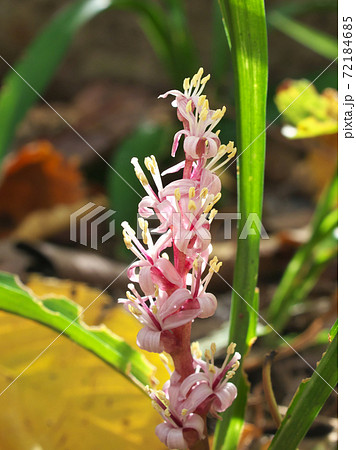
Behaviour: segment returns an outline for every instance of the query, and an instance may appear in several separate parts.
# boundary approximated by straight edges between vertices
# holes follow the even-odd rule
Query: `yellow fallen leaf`
[[[77,449],[96,450],[100,448],[133,450],[146,448],[159,450],[165,448],[154,434],[155,427],[160,421],[159,415],[152,408],[148,398],[127,380],[92,354],[73,343],[62,335],[5,392],[0,397],[0,450],[70,450]],[[57,337],[58,333],[34,322],[0,311],[0,393]],[[101,320],[134,346],[139,324],[120,307],[114,307],[105,319],[102,306],[110,301],[109,296],[102,294],[84,314],[84,320],[93,325]],[[85,308],[100,292],[83,284],[34,276],[28,284],[37,295],[51,294],[67,295]],[[158,368],[157,376],[163,381],[168,377],[157,355],[144,353]]]

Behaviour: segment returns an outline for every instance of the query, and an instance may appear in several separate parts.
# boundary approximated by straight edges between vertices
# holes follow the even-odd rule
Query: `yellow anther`
[[[204,353],[205,358],[207,362],[211,360],[211,354],[209,350],[207,348]]]
[[[154,304],[151,308],[153,314],[157,314],[158,310],[157,306],[155,305]]]
[[[200,120],[205,121],[207,118],[208,112],[209,111],[205,108],[204,107],[199,115]]]
[[[197,258],[193,261],[193,267],[196,271],[198,268],[198,266],[199,262]]]
[[[134,302],[138,301],[137,300],[137,299],[130,291],[126,291],[126,295],[128,299]]]
[[[214,268],[218,261],[218,259],[215,255],[214,258],[211,260],[210,261],[208,264],[210,266],[209,270],[210,272],[214,270]]]
[[[198,342],[193,342],[191,345],[191,351],[193,355],[195,358],[200,359],[202,356],[202,352],[200,348],[200,346]]]
[[[158,297],[159,293],[159,286],[157,285],[155,285],[155,289],[154,296],[157,297]]]
[[[148,228],[148,222],[142,218],[139,218],[138,221],[138,223],[140,227],[143,232],[143,241],[147,246],[148,240],[147,236]]]
[[[210,259],[209,265],[216,264],[218,261],[217,255],[216,257],[215,255],[211,261]]]
[[[194,211],[198,208],[197,207],[195,203],[194,200],[189,200],[188,206],[188,210],[193,211]]]
[[[229,159],[233,158],[236,154],[237,150],[236,146],[230,153],[228,156],[228,160]]]
[[[129,311],[134,315],[138,316],[142,315],[142,312],[138,310],[138,309],[133,306],[129,304],[128,307]]]
[[[186,111],[187,113],[191,113],[192,111],[192,102],[193,101],[189,100],[186,106]]]
[[[215,195],[213,202],[213,204],[217,203],[221,198],[222,194],[219,192],[219,193]]]
[[[220,129],[216,131],[215,132],[216,136],[219,136],[221,131]]]
[[[228,371],[226,375],[227,380],[228,379],[231,379],[235,374],[236,373],[232,370],[230,371]]]
[[[235,353],[236,343],[232,343],[234,342],[230,343],[227,349],[227,354],[230,355],[234,354]]]
[[[183,84],[183,89],[186,91],[188,91],[190,87],[190,78],[185,78]]]
[[[135,168],[135,173],[137,177],[143,186],[147,186],[149,184],[147,178],[143,172],[143,171],[137,168]]]
[[[171,414],[168,408],[166,408],[164,412],[164,414],[166,417],[170,417],[171,415]]]
[[[213,260],[211,260],[209,264],[210,266],[209,273],[213,272],[217,273],[219,270],[222,264],[222,262],[218,262],[218,258],[216,257],[214,257]]]
[[[155,167],[159,166],[157,165],[157,161],[154,155],[151,155],[151,160],[154,167]]]
[[[188,410],[184,408],[183,410],[182,408],[181,414],[183,417],[187,415],[188,411]]]
[[[175,198],[178,202],[180,201],[181,197],[180,191],[179,188],[176,188],[174,192]]]
[[[169,401],[166,396],[164,392],[162,390],[158,390],[156,393],[157,398],[167,407],[169,407]]]
[[[201,95],[198,100],[198,106],[201,107],[204,103],[206,99],[206,95]]]
[[[194,196],[195,198],[195,189],[194,187],[190,187],[189,190],[189,197],[191,200]]]
[[[215,366],[213,364],[209,364],[209,372],[211,373],[215,373],[216,371]]]
[[[226,111],[226,107],[224,105],[222,109],[220,109],[216,110],[212,117],[211,118],[212,120],[216,120],[221,119],[224,115]]]
[[[222,144],[222,146],[221,144],[218,151],[218,155],[224,155],[226,152],[226,145]]]
[[[240,366],[240,362],[238,361],[236,361],[233,365],[232,367],[234,371],[238,370],[239,366]]]
[[[207,109],[205,110],[209,111],[209,102],[207,98],[204,102],[203,107],[203,109]]]
[[[125,230],[123,230],[123,234],[124,242],[126,246],[128,249],[132,248],[132,243],[131,238],[130,238]]]
[[[204,69],[201,67],[200,67],[196,75],[197,75],[198,79],[199,80],[200,80],[204,72]]]
[[[210,75],[210,74],[206,75],[201,81],[201,85],[205,85],[209,80],[211,76]]]
[[[209,219],[212,220],[213,220],[216,215],[218,212],[218,210],[214,208],[214,209],[211,210],[210,213]]]
[[[213,356],[215,355],[216,351],[216,343],[213,342],[211,345],[211,352]]]
[[[208,193],[208,189],[205,187],[201,190],[200,195],[200,197],[204,199],[207,197]]]
[[[138,217],[138,223],[142,231],[143,229],[144,231],[145,226],[144,225],[145,221],[144,219],[140,217],[139,219]]]
[[[152,171],[152,165],[151,158],[149,157],[145,157],[144,161],[145,167],[146,165],[147,170]]]

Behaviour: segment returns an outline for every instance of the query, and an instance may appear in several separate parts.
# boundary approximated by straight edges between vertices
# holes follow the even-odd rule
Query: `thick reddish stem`
[[[191,327],[191,322],[185,325],[175,329],[173,331],[175,339],[175,344],[170,353],[172,358],[174,362],[175,370],[179,373],[182,378],[180,382],[182,381],[191,374],[194,373],[193,360],[191,353],[190,347]]]

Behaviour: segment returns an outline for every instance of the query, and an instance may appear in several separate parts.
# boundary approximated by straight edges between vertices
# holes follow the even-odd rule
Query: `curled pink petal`
[[[237,389],[235,385],[229,382],[228,382],[215,393],[216,398],[214,400],[212,404],[212,409],[218,412],[222,412],[226,410],[232,403],[235,399],[237,395]]]
[[[188,289],[182,289],[177,289],[165,302],[160,309],[160,315],[163,317],[167,317],[172,314],[176,312],[186,303],[188,299],[192,298],[191,294]]]
[[[187,397],[187,395],[191,388],[197,384],[197,383],[206,381],[206,376],[204,373],[198,372],[200,373],[194,373],[185,378],[181,385],[181,394],[185,397]]]
[[[154,214],[154,209],[153,209],[156,203],[157,202],[150,197],[146,195],[140,202],[138,206],[138,211],[141,216],[145,218],[147,218]]]
[[[184,427],[188,429],[193,429],[197,432],[200,439],[200,440],[204,438],[205,437],[204,432],[205,425],[203,420],[202,417],[197,414],[189,414],[185,422]]]
[[[141,349],[146,350],[150,352],[161,353],[163,350],[163,346],[161,342],[161,332],[157,330],[153,330],[147,327],[143,327],[138,333],[137,338],[137,344]]]
[[[175,428],[169,423],[165,422],[157,426],[155,431],[157,436],[161,441],[164,445],[170,449],[176,449],[183,450],[188,448],[187,442],[185,440],[183,434],[183,428]]]
[[[185,130],[180,130],[175,134],[173,142],[172,149],[171,153],[173,157],[175,156],[179,143],[179,141],[182,135],[186,135],[187,133],[187,131]]]
[[[215,296],[210,293],[206,293],[198,297],[199,305],[200,303],[201,312],[198,317],[201,318],[206,318],[211,316],[215,313],[217,306],[217,300]]]
[[[141,268],[139,275],[139,283],[142,290],[145,294],[146,295],[153,295],[155,292],[155,287],[151,277],[151,266],[146,266]]]
[[[172,428],[169,432],[167,436],[166,445],[169,449],[180,449],[184,450],[184,449],[188,448],[188,446],[183,434],[183,428],[179,428],[179,429]]]
[[[198,315],[200,310],[199,305],[196,305],[196,307],[191,309],[183,310],[166,318],[163,322],[163,326],[165,330],[170,329],[178,328],[178,327],[190,322],[195,319]]]

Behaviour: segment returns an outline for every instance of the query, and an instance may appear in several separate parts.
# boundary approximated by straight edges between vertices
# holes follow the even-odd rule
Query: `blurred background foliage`
[[[118,232],[124,218],[134,224],[139,197],[114,171],[118,172],[141,194],[140,187],[131,169],[130,158],[154,153],[163,169],[167,167],[176,120],[168,102],[156,98],[169,88],[180,88],[183,77],[192,75],[201,64],[213,76],[206,89],[213,107],[227,105],[228,113],[221,125],[222,141],[235,140],[233,76],[228,47],[217,1],[143,0],[29,1],[3,0],[0,9],[0,156],[2,163],[0,178],[0,270],[15,273],[38,294],[62,294],[85,306],[103,289],[124,269],[130,257],[123,249],[120,232],[95,252],[69,240],[69,215],[90,201],[113,209]],[[266,1],[269,51],[269,78],[267,112],[267,143],[263,221],[270,238],[261,244],[259,281],[261,313],[313,367],[328,344],[328,331],[336,317],[337,187],[336,168],[337,146],[337,65],[332,63],[337,54],[337,2],[333,0],[283,1]],[[7,430],[11,419],[12,434],[1,433],[1,449],[54,448],[96,448],[103,438],[107,448],[141,448],[143,444],[161,449],[152,429],[159,419],[141,392],[99,360],[62,337],[1,397],[0,429]],[[240,442],[240,448],[266,448],[275,429],[263,396],[261,372],[265,353],[277,348],[278,353],[271,372],[277,402],[283,414],[302,378],[312,375],[310,370],[261,320],[256,329],[259,338],[244,362],[251,385],[245,426]],[[57,334],[40,325],[1,311],[0,390],[5,388]],[[113,304],[126,288],[125,275],[112,284],[103,298],[83,316],[89,325],[103,322],[135,348],[134,327],[129,317]],[[193,339],[215,340],[221,353],[227,340],[230,293],[225,283],[216,278],[213,289],[220,295],[216,318],[194,324]],[[336,398],[333,393],[300,448],[336,449]],[[233,221],[232,241],[223,240],[223,223],[214,223],[215,252],[224,262],[222,276],[231,284],[236,248],[236,233]],[[235,165],[223,173],[224,192],[221,211],[236,211]],[[148,359],[159,367],[157,376],[162,383],[167,377],[158,360]],[[8,67],[9,62],[37,93]],[[138,408],[143,414],[138,422],[133,415]],[[40,93],[56,112],[37,97]]]

